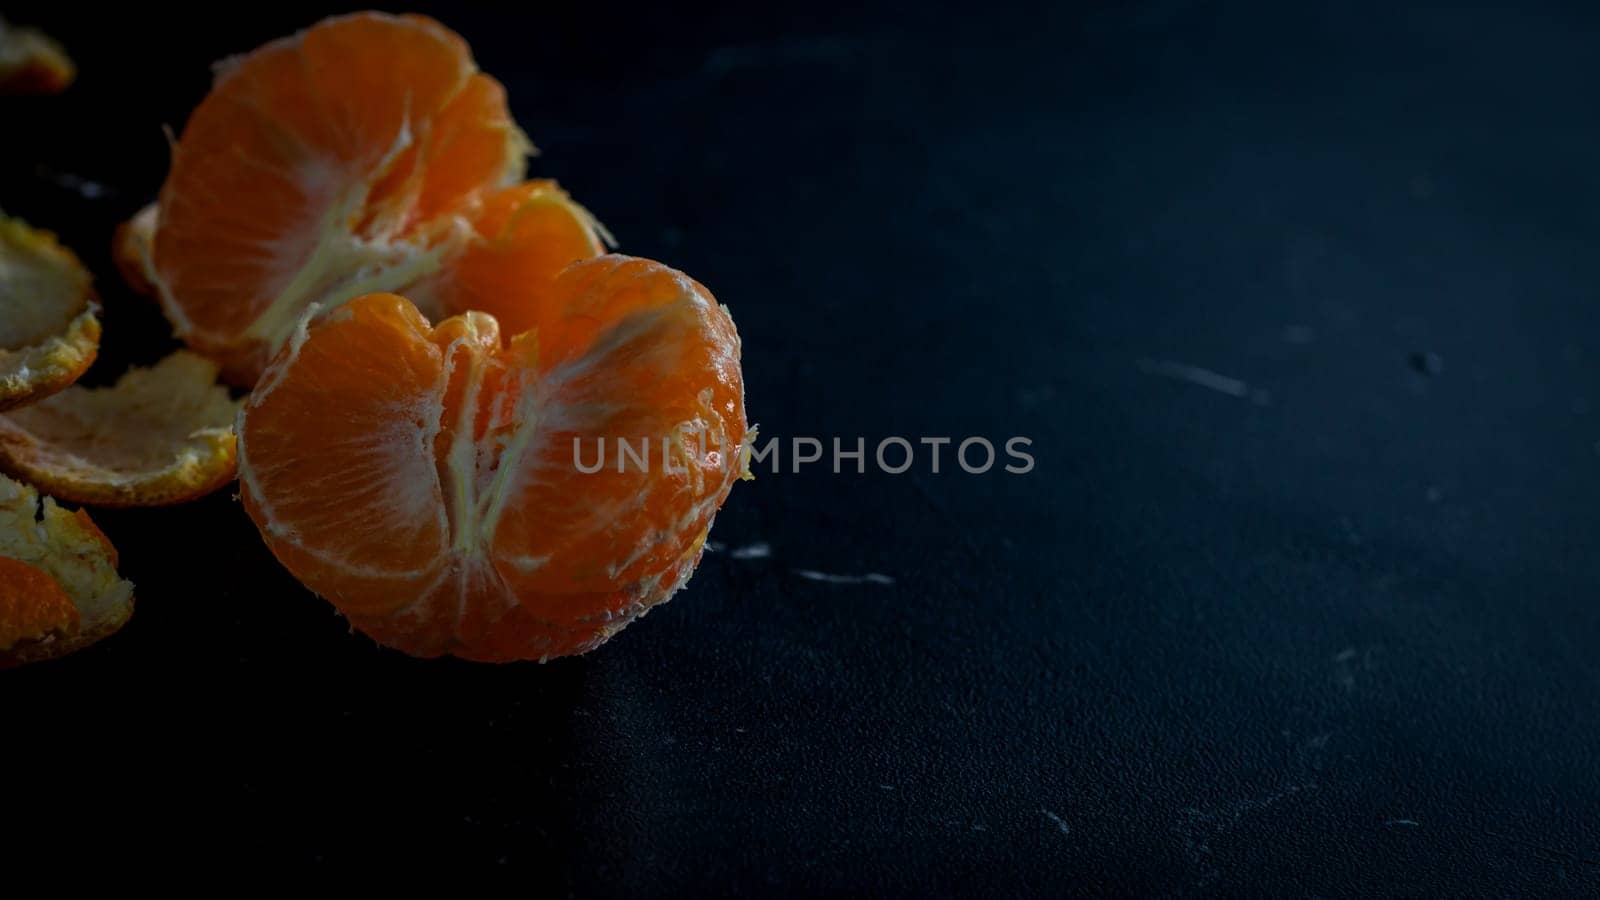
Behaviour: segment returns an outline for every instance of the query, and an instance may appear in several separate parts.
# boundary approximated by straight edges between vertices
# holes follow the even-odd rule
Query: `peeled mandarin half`
[[[58,94],[70,86],[76,75],[76,67],[59,43],[37,29],[14,26],[0,18],[0,94]]]
[[[131,222],[119,240],[117,258],[139,262],[132,274],[152,285],[175,329],[191,348],[220,362],[229,381],[249,386],[313,304],[326,313],[353,298],[371,292],[404,291],[434,320],[466,310],[456,304],[490,279],[494,259],[544,290],[564,265],[604,252],[592,219],[552,184],[518,185],[531,147],[511,119],[501,85],[477,70],[463,39],[424,16],[359,13],[325,20],[302,32],[220,65],[213,89],[193,113],[174,149],[172,166],[153,215]],[[471,284],[457,288],[450,282],[460,265]],[[523,252],[507,256],[506,247],[521,240]]]
[[[0,476],[0,668],[51,659],[79,650],[114,633],[133,615],[133,585],[117,576],[116,551],[84,511],[69,513],[26,486]]]
[[[365,295],[300,328],[274,360],[240,415],[240,475],[244,505],[273,552],[304,584],[336,605],[358,629],[387,645],[421,657],[448,654],[486,662],[546,658],[591,650],[688,582],[713,519],[736,479],[748,474],[739,337],[725,309],[688,276],[647,260],[608,256],[572,265],[555,280],[546,301],[528,311],[527,331],[506,342],[493,316],[471,312],[432,326],[408,300],[391,294]]]
[[[53,234],[33,229],[18,220],[0,217],[0,411],[22,406],[60,390],[76,381],[96,358],[101,333],[90,275],[72,252],[59,244]]]
[[[166,505],[191,500],[231,483],[236,473],[236,443],[232,427],[239,405],[217,381],[217,365],[194,354],[181,350],[148,369],[134,369],[123,375],[114,386],[90,389],[75,385],[40,402],[0,416],[0,470],[38,485],[54,496],[73,503],[113,507]]]

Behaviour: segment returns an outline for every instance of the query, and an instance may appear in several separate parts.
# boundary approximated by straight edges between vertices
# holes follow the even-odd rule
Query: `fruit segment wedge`
[[[55,497],[74,503],[110,507],[167,505],[192,500],[228,484],[236,473],[236,445],[232,425],[239,405],[217,381],[217,365],[188,351],[177,352],[148,369],[132,369],[110,387],[93,389],[75,386],[33,405],[0,416],[0,470],[39,486]]]
[[[390,294],[366,295],[299,329],[267,371],[240,416],[240,477],[244,505],[274,553],[303,583],[335,604],[357,628],[385,644],[419,656],[450,654],[478,660],[543,659],[592,649],[682,586],[697,565],[712,518],[745,468],[746,429],[738,336],[725,309],[689,277],[654,262],[610,255],[568,267],[526,317],[529,330],[506,342],[494,317],[471,312],[432,326],[407,299]],[[608,453],[607,465],[585,472],[598,452]],[[618,441],[628,441],[633,456],[620,454]]]
[[[470,211],[470,231],[463,231],[438,272],[407,285],[404,293],[429,317],[439,319],[471,311],[483,311],[495,316],[506,333],[519,333],[561,269],[573,262],[601,255],[615,241],[598,221],[551,180],[531,180],[489,193]],[[154,295],[151,247],[157,227],[159,207],[151,203],[117,228],[112,247],[113,259],[129,287],[141,295]]]
[[[116,632],[133,613],[133,585],[116,574],[118,562],[114,548],[83,510],[69,514],[48,497],[41,499],[35,489],[0,476],[0,668],[55,658],[81,649]]]
[[[194,112],[174,148],[172,167],[160,195],[143,275],[153,286],[176,332],[195,350],[220,362],[229,381],[249,386],[313,304],[325,313],[355,297],[372,292],[407,290],[437,320],[451,312],[436,305],[455,260],[471,245],[487,239],[474,222],[492,194],[520,182],[530,145],[511,119],[501,85],[476,69],[465,42],[427,17],[359,13],[330,19],[221,65],[214,88]],[[546,192],[546,198],[570,207],[559,266],[601,252],[589,219],[559,192]],[[138,231],[130,231],[127,246],[138,247]]]
[[[28,404],[62,389],[76,381],[96,358],[101,333],[90,275],[72,252],[59,244],[53,234],[31,228],[21,221],[0,216],[0,411]]]

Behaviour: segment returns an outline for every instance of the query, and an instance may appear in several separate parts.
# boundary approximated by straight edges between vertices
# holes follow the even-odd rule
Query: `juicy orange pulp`
[[[510,281],[544,286],[565,264],[603,252],[597,230],[589,216],[549,182],[518,186],[530,146],[511,120],[501,85],[477,70],[462,38],[425,17],[362,13],[332,18],[220,66],[216,84],[191,117],[174,149],[171,172],[162,190],[146,272],[177,332],[195,349],[219,361],[230,380],[250,385],[313,303],[326,311],[365,293],[404,289],[434,319],[504,299],[513,308],[529,288],[503,295],[483,290]],[[514,219],[528,227],[525,253],[506,252],[522,232],[506,226]]]
[[[553,282],[545,301],[520,308],[527,331],[504,343],[494,317],[472,312],[432,327],[410,302],[393,294],[364,295],[316,322],[303,322],[265,374],[240,416],[240,471],[244,504],[275,554],[304,583],[333,602],[361,630],[386,644],[423,657],[447,653],[479,660],[539,659],[591,649],[681,586],[694,570],[714,514],[744,470],[745,421],[738,335],[725,309],[689,277],[653,262],[610,255],[574,265]],[[648,447],[648,465],[618,464],[617,440]],[[591,464],[602,438],[610,448],[602,470],[586,474],[576,465],[574,441]]]

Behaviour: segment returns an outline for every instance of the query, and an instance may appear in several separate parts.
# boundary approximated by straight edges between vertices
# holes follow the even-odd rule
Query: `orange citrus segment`
[[[230,482],[235,474],[236,446],[232,426],[238,405],[216,381],[216,364],[182,350],[150,368],[129,370],[113,387],[92,389],[75,386],[40,402],[0,416],[0,470],[32,482],[59,499],[96,506],[141,506],[177,503],[197,498]]]
[[[241,477],[261,488],[245,501],[270,516],[256,520],[277,553],[300,560],[290,570],[325,568],[343,573],[346,579],[327,592],[331,600],[354,607],[388,596],[393,582],[421,583],[433,579],[449,536],[429,433],[439,428],[444,375],[440,350],[426,338],[430,327],[411,304],[391,295],[375,295],[347,305],[318,326],[316,341],[299,333],[247,403],[242,422],[253,426],[251,443],[244,447],[248,466]]]
[[[72,252],[59,244],[53,234],[28,227],[24,222],[0,216],[0,411],[32,403],[75,382],[96,358],[101,330],[97,318],[91,276]]]
[[[65,90],[75,79],[76,67],[59,43],[37,29],[13,26],[0,18],[0,94],[56,94]]]
[[[147,271],[177,332],[195,349],[220,361],[229,379],[250,385],[307,308],[317,303],[325,312],[365,292],[402,289],[443,271],[475,233],[470,221],[481,196],[518,180],[530,146],[510,118],[501,86],[476,70],[464,41],[426,17],[361,13],[333,18],[223,65],[213,90],[196,109],[174,149],[172,169],[161,192]]]
[[[496,318],[504,335],[518,335],[533,325],[537,312],[550,296],[556,275],[571,263],[603,254],[605,232],[587,211],[572,201],[553,181],[524,182],[487,195],[473,219],[473,236],[441,273],[416,285],[409,296],[419,298],[440,316],[480,310]]]
[[[488,75],[474,75],[434,121],[414,215],[423,222],[460,210],[468,200],[476,199],[483,184],[511,185],[523,176],[526,156],[535,150],[510,117],[504,88]],[[507,154],[507,147],[516,148],[516,152]]]
[[[105,537],[82,510],[69,514],[48,497],[42,498],[32,488],[0,476],[0,667],[54,658],[78,650],[117,631],[133,612],[133,585],[117,576],[115,554]]]
[[[240,416],[240,474],[244,504],[272,550],[298,578],[339,607],[357,627],[382,642],[417,655],[451,654],[481,660],[539,659],[591,649],[681,586],[693,571],[714,514],[743,470],[741,451],[746,438],[738,336],[725,310],[692,279],[655,262],[610,256],[575,264],[550,283],[529,332],[505,342],[492,315],[470,312],[433,326],[405,299],[392,295],[362,296],[319,321],[306,321],[270,367]],[[591,462],[604,438],[608,465],[592,474],[577,470],[574,440]],[[626,440],[645,461],[618,463],[618,440]]]

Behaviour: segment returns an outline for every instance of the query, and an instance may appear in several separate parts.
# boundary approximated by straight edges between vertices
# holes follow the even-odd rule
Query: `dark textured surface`
[[[373,647],[280,571],[228,496],[173,510],[105,513],[141,602],[126,632],[81,657],[0,675],[7,868],[38,859],[24,834],[186,864],[211,854],[264,867],[314,861],[388,867],[525,865],[534,888],[577,895],[753,892],[1572,895],[1600,892],[1597,547],[1600,317],[1600,69],[1591,17],[1564,11],[1300,10],[1170,1],[1115,9],[766,14],[449,11],[544,152],[534,172],[558,178],[617,232],[624,249],[685,268],[730,305],[744,337],[750,417],[772,435],[1033,437],[1034,473],[835,476],[818,467],[738,486],[712,535],[729,549],[766,541],[769,559],[710,555],[687,591],[589,658],[500,668],[413,660]],[[109,310],[99,381],[166,351],[161,318],[119,286],[105,250],[111,226],[155,192],[165,158],[159,123],[179,123],[205,87],[204,64],[315,19],[307,11],[231,13],[174,38],[160,21],[12,10],[52,25],[80,56],[81,83],[60,100],[4,100],[0,206],[65,234],[97,270]],[[88,200],[36,176],[39,163],[115,189]],[[893,585],[813,583],[794,570],[891,576]],[[1204,387],[1190,365],[1236,379]]]

